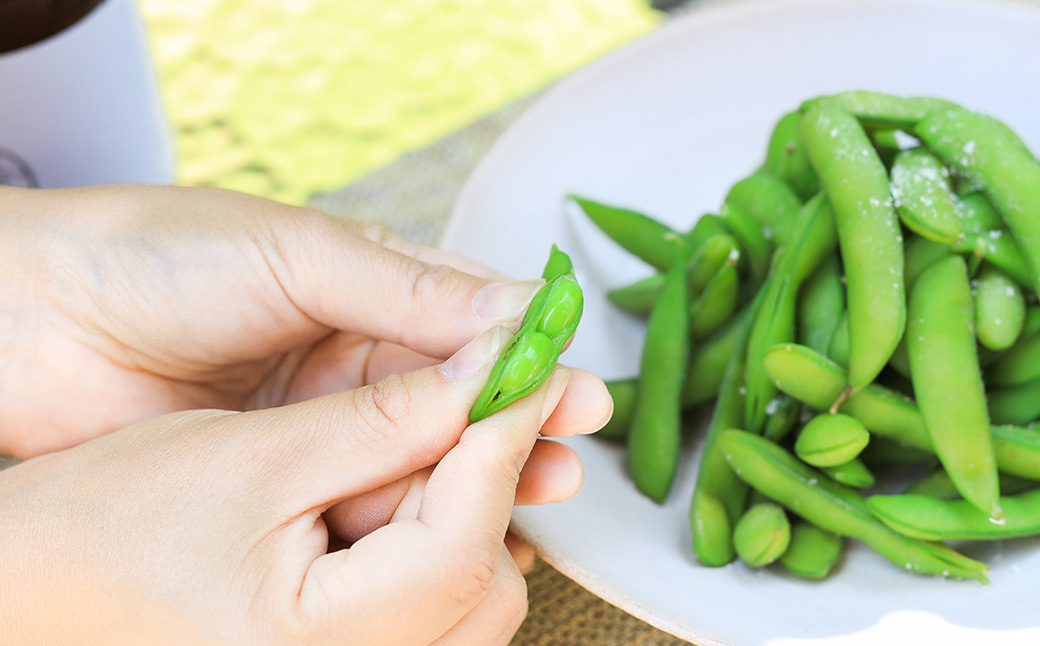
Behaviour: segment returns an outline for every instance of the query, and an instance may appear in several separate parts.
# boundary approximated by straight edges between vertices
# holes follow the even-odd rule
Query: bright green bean
[[[489,378],[470,411],[470,421],[475,422],[489,416],[537,390],[553,370],[563,348],[576,329],[583,310],[583,294],[574,277],[573,266],[569,257],[554,245],[542,275],[547,283],[534,295],[519,329],[510,340],[492,367]]]
[[[1025,320],[1025,298],[1017,284],[1000,271],[990,266],[983,266],[974,282],[976,335],[980,343],[987,348],[997,351],[1005,350],[1013,345],[1022,332]]]
[[[757,172],[735,183],[725,198],[725,202],[737,205],[749,214],[760,226],[767,240],[771,240],[777,245],[785,244],[794,221],[802,205],[801,200],[791,187],[780,178],[765,172]]]
[[[954,540],[998,540],[1019,537],[1040,535],[1040,489],[1018,495],[1002,497],[1000,503],[1005,512],[1005,519],[998,523],[969,502],[961,500],[944,500],[930,496],[909,494],[871,496],[867,501],[870,511],[886,525],[904,535],[923,540],[939,541]]]
[[[906,320],[902,233],[892,202],[887,172],[862,127],[851,114],[826,102],[821,102],[807,108],[803,113],[802,130],[810,159],[833,208],[845,271],[849,316],[849,370],[851,391],[858,391],[871,382],[881,371],[902,336]]]
[[[780,394],[765,407],[767,416],[762,432],[763,437],[778,443],[787,437],[799,424],[802,413],[802,404],[793,398]]]
[[[740,292],[740,282],[735,263],[725,262],[718,270],[698,297],[688,305],[688,331],[694,339],[703,339],[717,330],[730,318],[739,306]]]
[[[849,328],[849,315],[846,308],[839,316],[838,323],[826,352],[826,356],[844,368],[848,367],[850,350],[849,345],[850,341]]]
[[[891,171],[891,189],[901,221],[911,230],[927,239],[946,244],[950,244],[958,240],[962,233],[960,219],[946,168],[941,161],[925,148],[914,148],[902,151],[895,156]]]
[[[800,112],[796,110],[783,115],[774,127],[768,143],[764,170],[785,181],[803,201],[818,192],[818,180],[810,165],[801,136],[799,123],[801,118]]]
[[[791,527],[784,509],[773,502],[761,502],[750,507],[739,519],[734,529],[733,536],[734,547],[737,555],[748,566],[756,568],[764,567],[778,560],[789,546],[791,537]]]
[[[764,235],[759,225],[754,219],[744,208],[732,203],[724,203],[720,209],[720,218],[738,240],[745,253],[752,279],[756,285],[761,283],[765,278],[771,261],[772,251],[772,244]]]
[[[960,240],[951,246],[954,251],[969,253],[975,258],[984,259],[1014,279],[1021,285],[1032,292],[1034,288],[1030,269],[1027,260],[1017,242],[1003,229],[995,229],[978,233],[966,232]]]
[[[911,539],[893,531],[872,516],[863,497],[854,490],[839,484],[803,463],[779,446],[761,437],[740,430],[729,430],[721,435],[720,444],[728,458],[732,469],[747,483],[808,521],[825,530],[862,541],[899,567],[916,573],[974,579],[986,583],[986,566],[943,546]]]
[[[727,365],[737,346],[747,316],[746,310],[735,315],[720,329],[711,336],[693,347],[687,377],[682,396],[682,404],[684,408],[691,408],[715,399],[719,392]]]
[[[667,270],[676,251],[672,239],[681,236],[669,226],[637,211],[616,206],[609,205],[574,195],[567,196],[574,202],[596,226],[621,247],[661,271]]]
[[[960,494],[946,472],[939,468],[918,479],[903,491],[904,494],[915,494],[950,500],[961,499]],[[1000,489],[1003,495],[1013,495],[1040,487],[1040,482],[1032,480],[1021,478],[1007,474],[1000,474]]]
[[[804,205],[792,228],[789,243],[778,250],[773,271],[763,287],[764,294],[762,307],[752,325],[747,356],[746,379],[747,390],[745,420],[745,428],[754,433],[760,433],[765,420],[765,408],[778,391],[765,374],[761,366],[763,354],[774,344],[794,340],[797,300],[800,287],[822,261],[833,253],[837,242],[833,215],[825,198],[821,194]]]
[[[791,573],[806,579],[815,580],[826,578],[840,558],[844,547],[844,539],[836,534],[821,529],[810,523],[803,521],[795,521],[792,526],[790,543],[787,550],[780,559],[780,563]]]
[[[703,565],[713,567],[725,565],[733,559],[732,528],[745,509],[748,487],[729,468],[725,455],[718,446],[719,437],[729,428],[744,426],[744,373],[750,322],[759,310],[763,299],[761,291],[748,307],[746,318],[740,323],[740,334],[726,370],[702,447],[698,465],[696,484],[689,510],[689,519],[692,541],[692,549],[698,561]]]
[[[905,246],[905,256],[904,271],[905,285],[909,289],[923,270],[934,262],[950,255],[950,245],[941,243],[914,235]]]
[[[854,115],[867,126],[889,128],[910,129],[922,119],[935,110],[955,106],[947,100],[930,97],[902,97],[875,91],[861,90],[852,90],[830,95],[814,98],[803,104],[803,111],[813,105],[821,103],[831,103]]]
[[[1040,416],[1040,379],[1026,383],[1002,388],[992,389],[987,393],[990,416],[993,423],[1000,424],[1026,424],[1036,421]]]
[[[815,416],[800,431],[794,445],[794,451],[797,456],[809,465],[817,467],[831,467],[847,463],[857,457],[868,444],[871,436],[863,424],[856,419],[847,415],[826,413]]]
[[[836,255],[832,255],[821,263],[815,272],[806,280],[799,293],[796,332],[798,342],[821,352],[826,352],[845,311],[845,293],[839,259]]]
[[[1002,516],[999,503],[999,489],[984,388],[977,356],[972,295],[964,260],[957,255],[931,264],[917,279],[910,294],[907,342],[914,391],[938,457],[964,497],[999,521]]]
[[[604,382],[613,401],[613,413],[608,423],[596,433],[596,437],[611,440],[621,440],[627,437],[629,431],[637,390],[638,379],[633,378],[608,381]]]
[[[1022,338],[1020,342],[1016,343],[988,368],[985,374],[985,382],[991,386],[1011,386],[1025,384],[1040,379],[1040,334]]]
[[[630,473],[639,490],[656,502],[662,502],[667,496],[677,471],[682,426],[680,398],[688,357],[686,254],[675,255],[663,289],[650,315],[641,359],[639,383],[628,438],[628,460]]]
[[[961,108],[949,108],[931,113],[916,126],[915,134],[948,163],[960,172],[981,182],[986,195],[1001,214],[1026,258],[1034,291],[1040,286],[1040,219],[1036,215],[1040,210],[1040,164],[1027,151],[1023,151],[1021,142],[1007,126],[990,117]]]
[[[873,474],[862,460],[857,457],[844,463],[829,467],[825,467],[820,469],[826,474],[838,483],[858,489],[866,489],[874,486],[876,480]]]

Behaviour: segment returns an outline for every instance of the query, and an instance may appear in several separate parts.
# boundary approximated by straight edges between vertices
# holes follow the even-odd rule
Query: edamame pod
[[[895,532],[872,516],[863,497],[854,490],[837,483],[806,465],[777,445],[763,438],[743,431],[731,429],[721,435],[720,444],[732,468],[739,477],[756,489],[813,524],[828,531],[862,541],[899,567],[915,573],[973,579],[986,583],[987,567],[946,547],[912,539]]]
[[[533,298],[519,329],[510,340],[492,368],[488,381],[472,407],[469,418],[472,423],[489,416],[538,389],[555,367],[563,348],[578,326],[583,309],[583,294],[573,275],[573,266],[569,257],[554,245],[542,275],[546,282]]]
[[[787,550],[780,559],[780,563],[791,573],[803,578],[814,580],[826,578],[841,556],[844,545],[844,539],[836,534],[823,530],[808,522],[796,521],[792,526],[790,543]]]
[[[994,424],[1026,424],[1036,421],[1040,416],[1040,379],[1027,383],[990,390],[987,394],[991,419]]]
[[[739,305],[740,287],[736,265],[726,261],[719,269],[700,295],[689,306],[688,330],[693,339],[701,339],[713,333],[729,320]]]
[[[957,255],[932,264],[923,271],[911,290],[907,339],[912,381],[918,404],[938,457],[963,496],[995,519],[1002,519],[996,466],[990,434],[985,392],[977,357],[972,296],[964,260]]]
[[[675,254],[659,298],[650,314],[640,367],[640,374],[628,438],[628,460],[630,473],[639,490],[656,502],[663,502],[669,492],[677,469],[682,428],[680,396],[688,361],[686,254],[681,251]]]
[[[735,350],[747,317],[745,311],[734,316],[718,331],[692,349],[690,363],[682,396],[682,404],[684,408],[691,408],[715,399],[719,392],[727,365]]]
[[[720,209],[720,217],[740,243],[745,253],[752,279],[756,285],[763,281],[770,265],[772,252],[772,244],[764,235],[757,222],[740,206],[730,203],[724,203]]]
[[[786,242],[791,228],[802,205],[801,201],[791,187],[782,180],[771,174],[763,172],[757,172],[735,183],[725,198],[725,202],[737,205],[749,214],[760,226],[766,239],[780,246]]]
[[[900,219],[910,230],[927,239],[946,244],[950,244],[958,240],[962,232],[954,195],[948,179],[948,171],[941,161],[925,148],[914,148],[899,152],[894,159],[891,171],[891,190]]]
[[[775,125],[768,144],[764,170],[785,181],[796,193],[800,199],[807,199],[818,191],[818,180],[810,165],[801,136],[799,123],[801,118],[800,112],[796,110],[784,115]]]
[[[798,342],[822,353],[826,352],[845,311],[845,294],[839,261],[836,255],[830,255],[805,282],[799,293],[796,331]]]
[[[757,313],[763,300],[761,291],[750,304],[745,320],[740,324],[740,334],[728,364],[700,454],[696,483],[689,510],[689,519],[693,553],[702,565],[713,567],[725,565],[733,559],[732,528],[745,509],[748,487],[729,467],[725,455],[718,445],[719,438],[728,428],[744,426],[744,373],[750,322]],[[724,522],[719,510],[724,510]]]
[[[568,198],[575,203],[596,226],[624,249],[661,271],[667,270],[675,253],[675,245],[670,239],[681,236],[669,226],[637,211],[598,202],[575,195],[569,195]]]
[[[893,207],[887,172],[862,127],[850,113],[827,102],[821,102],[807,108],[803,113],[802,132],[810,158],[833,209],[845,271],[849,318],[849,360],[850,388],[854,393],[869,384],[883,368],[903,333],[906,320],[906,303],[904,287],[902,231]]]
[[[1040,214],[1040,164],[1023,147],[1020,140],[1007,126],[990,117],[960,107],[934,111],[917,124],[915,132],[918,137],[948,163],[963,174],[981,181],[985,194],[1003,217],[1026,258],[1034,291],[1040,288]]]
[[[904,271],[906,289],[910,289],[922,271],[933,263],[950,255],[951,250],[949,245],[938,242],[914,235],[906,244]]]
[[[760,433],[765,419],[765,408],[778,392],[765,374],[761,366],[763,356],[770,346],[780,342],[793,341],[798,292],[802,284],[823,260],[832,254],[837,243],[833,214],[823,194],[814,198],[803,207],[791,231],[790,241],[778,251],[773,271],[763,287],[764,294],[762,308],[752,324],[747,357],[746,378],[747,387],[745,428],[754,433]]]
[[[974,300],[976,335],[980,343],[986,348],[996,351],[1006,350],[1015,343],[1022,331],[1025,319],[1025,299],[1017,284],[1000,271],[990,266],[983,266],[974,282]]]
[[[734,548],[738,557],[748,566],[756,568],[765,567],[780,558],[789,546],[791,537],[791,527],[784,509],[775,503],[761,502],[751,507],[740,517],[733,531]]]
[[[875,477],[863,461],[858,458],[855,458],[841,464],[829,467],[825,467],[820,469],[826,474],[838,483],[858,489],[865,489],[873,487],[875,483]]]
[[[871,496],[867,501],[869,510],[887,526],[904,535],[923,540],[935,541],[958,540],[998,540],[1017,537],[1040,535],[1040,489],[1014,496],[1003,496],[1000,502],[1006,516],[1002,522],[996,523],[986,514],[970,503],[962,500],[946,500],[924,495],[908,494]]]
[[[797,456],[809,465],[817,467],[831,467],[844,464],[856,458],[869,442],[869,433],[862,423],[847,414],[820,414],[810,420],[801,430],[794,444],[794,451]]]
[[[613,412],[609,421],[596,433],[596,437],[612,440],[626,439],[629,429],[637,391],[638,378],[605,381],[605,385],[613,401]]]
[[[994,229],[978,233],[965,232],[961,239],[950,247],[953,251],[971,253],[973,258],[984,259],[1014,279],[1022,286],[1032,292],[1034,288],[1030,267],[1017,242],[1003,229]]]
[[[803,111],[814,104],[830,103],[839,107],[852,114],[866,125],[874,127],[910,129],[922,119],[933,111],[956,105],[944,99],[929,97],[903,97],[875,91],[863,90],[853,90],[811,99],[803,105]]]

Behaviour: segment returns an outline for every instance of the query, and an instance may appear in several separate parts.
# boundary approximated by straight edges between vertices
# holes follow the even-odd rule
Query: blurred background
[[[174,130],[178,183],[231,188],[293,204],[305,204],[315,195],[335,190],[544,86],[659,25],[664,13],[646,0],[181,0],[139,0],[158,70],[167,114]]]

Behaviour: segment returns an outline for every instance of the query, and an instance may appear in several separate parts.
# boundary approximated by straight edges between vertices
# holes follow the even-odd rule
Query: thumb
[[[455,267],[478,271],[474,264],[438,250],[396,243],[356,223],[326,216],[317,212],[293,213],[290,218],[274,218],[272,228],[279,261],[270,263],[291,301],[310,318],[331,328],[348,330],[408,347],[427,356],[446,357],[471,339],[494,324],[508,324],[517,321],[542,283],[541,279],[518,281],[488,278],[489,270],[479,276]]]
[[[507,329],[497,326],[475,338],[443,363],[407,373],[389,376],[375,384],[278,408],[243,414],[255,416],[253,441],[257,447],[275,446],[283,475],[280,486],[285,486],[285,476],[296,479],[306,499],[295,503],[318,507],[371,490],[436,463],[455,445],[468,423],[469,411],[488,378],[492,365],[511,336]]]

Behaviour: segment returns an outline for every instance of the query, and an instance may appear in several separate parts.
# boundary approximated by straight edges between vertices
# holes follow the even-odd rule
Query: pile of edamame
[[[701,437],[696,486],[688,511],[693,553],[704,566],[720,566],[737,559],[754,568],[776,563],[800,578],[825,578],[840,561],[846,539],[859,540],[902,569],[916,573],[987,582],[987,565],[956,552],[944,541],[993,540],[1040,533],[1040,401],[1040,163],[1007,124],[942,99],[853,91],[813,98],[779,119],[769,140],[764,165],[732,187],[717,213],[702,216],[688,231],[678,231],[639,212],[569,195],[602,231],[657,270],[643,280],[611,290],[607,296],[618,308],[649,319],[639,377],[608,383],[615,400],[615,416],[600,435],[626,442],[629,472],[638,489],[659,503],[668,496],[679,465],[680,447],[699,407],[713,405],[706,433]],[[919,477],[903,493],[879,495],[910,475]]]

